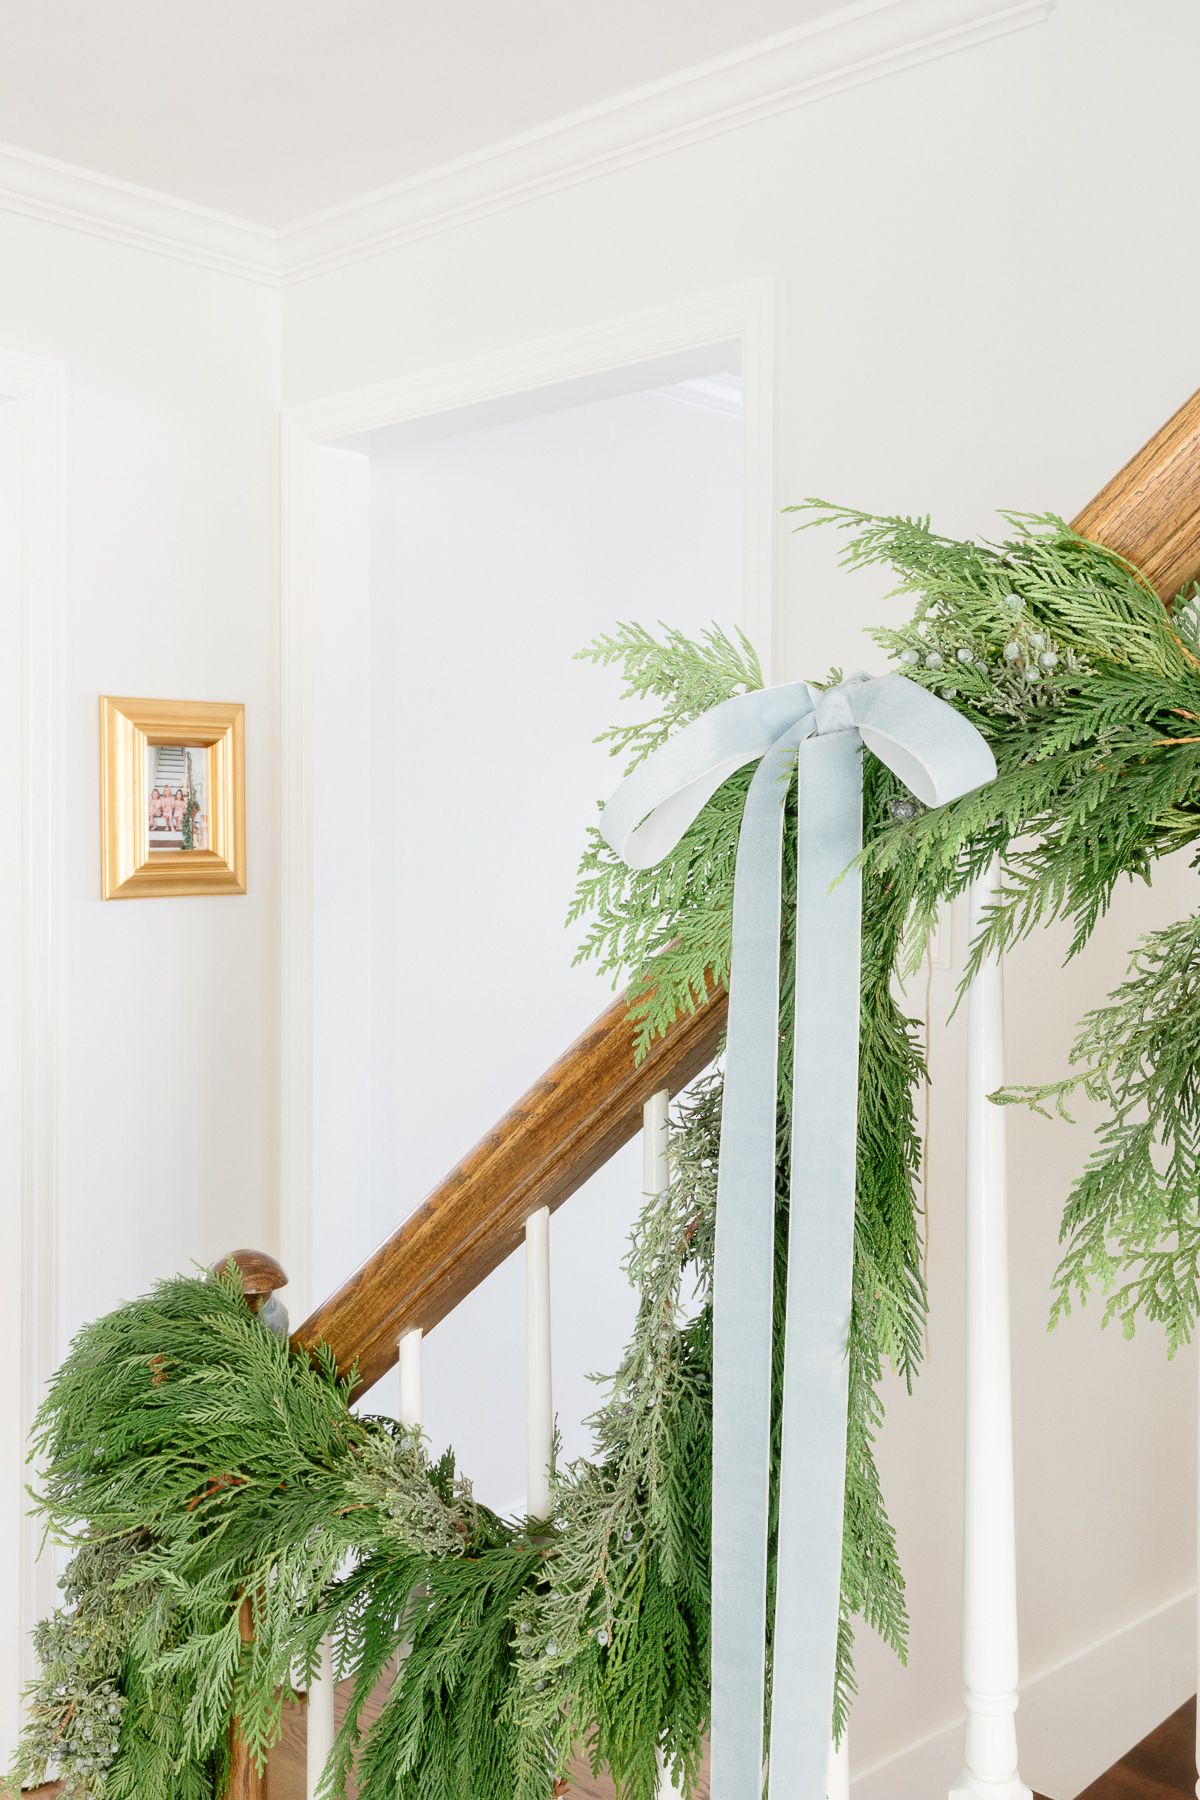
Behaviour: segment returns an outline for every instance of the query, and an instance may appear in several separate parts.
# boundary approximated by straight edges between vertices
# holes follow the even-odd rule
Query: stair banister
[[[616,999],[350,1279],[298,1327],[297,1343],[329,1342],[343,1367],[358,1358],[361,1388],[367,1389],[395,1363],[399,1337],[408,1329],[430,1330],[522,1241],[526,1219],[542,1205],[555,1209],[642,1126],[642,1106],[661,1088],[675,1094],[712,1060],[725,1024],[725,995],[716,990],[706,1005],[680,1018],[636,1069],[624,999]],[[1167,600],[1200,568],[1200,397],[1197,392],[1074,520],[1076,530],[1117,550],[1143,570]]]
[[[661,1089],[676,1094],[714,1059],[725,1023],[725,992],[713,990],[709,1003],[679,1019],[635,1068],[632,1031],[624,997],[618,997],[445,1178],[362,1267],[300,1326],[293,1341],[306,1346],[328,1341],[343,1369],[359,1360],[359,1393],[374,1385],[398,1359],[398,1340],[411,1329],[427,1333],[524,1241],[526,1223],[540,1208],[556,1209],[642,1128],[644,1103]]]
[[[452,1171],[356,1273],[300,1326],[293,1341],[304,1347],[325,1339],[343,1368],[358,1360],[360,1393],[385,1375],[405,1346],[408,1371],[419,1368],[419,1341],[520,1244],[533,1215],[556,1209],[643,1126],[643,1109],[659,1094],[675,1095],[712,1061],[724,1029],[727,997],[715,988],[706,1004],[680,1018],[636,1067],[625,1000],[618,998]],[[966,1473],[964,1675],[968,1717],[967,1764],[956,1795],[1024,1793],[1015,1762],[1015,1554],[1011,1549],[1012,1482],[1007,1272],[1003,1255],[978,1259],[979,1246],[1003,1247],[1007,1230],[1003,1171],[993,1131],[968,1195],[973,1263],[968,1278],[977,1366],[989,1372],[971,1396],[973,1449]],[[1128,557],[1168,602],[1200,568],[1200,397],[1197,392],[1076,518],[1075,529]],[[976,1043],[993,1045],[993,1072],[1002,1041],[1000,970],[974,996]],[[982,1129],[990,1073],[980,1067],[968,1096],[968,1111]],[[831,1793],[846,1793],[845,1756],[831,1765]],[[1003,1492],[984,1505],[981,1483],[999,1478]],[[1004,1667],[984,1650],[998,1640],[1004,1644]],[[992,1567],[982,1585],[977,1572],[991,1557]],[[999,1518],[1002,1542],[988,1541]]]

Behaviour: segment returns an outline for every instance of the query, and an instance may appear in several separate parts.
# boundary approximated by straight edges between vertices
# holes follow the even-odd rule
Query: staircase
[[[382,1247],[300,1327],[293,1340],[299,1345],[329,1344],[342,1368],[357,1360],[362,1392],[400,1361],[402,1419],[420,1423],[420,1355],[424,1336],[524,1241],[528,1275],[530,1513],[537,1516],[552,1432],[548,1322],[548,1216],[640,1129],[646,1151],[646,1192],[658,1191],[666,1177],[656,1151],[667,1103],[712,1061],[725,1027],[726,996],[714,990],[699,1011],[680,1017],[640,1064],[635,1066],[625,1002],[619,998],[437,1187]],[[1007,1289],[1002,1268],[988,1264],[975,1310],[1002,1320],[1003,1330],[982,1342],[990,1379],[968,1395],[976,1449],[974,1476],[969,1463],[966,1520],[973,1553],[966,1568],[968,1635],[964,1645],[968,1772],[954,1791],[968,1800],[1015,1793],[1016,1580],[1010,1553],[988,1540],[989,1520],[1001,1529],[1012,1499],[990,1493],[980,1505],[979,1468],[998,1474],[1011,1467],[1011,1426],[1008,1415]],[[1200,568],[1200,394],[1195,394],[1075,520],[1075,529],[1127,557],[1168,602]],[[1177,1720],[1168,1723],[1165,1751],[1152,1739],[1089,1791],[1088,1800],[1120,1800],[1123,1796],[1197,1793],[1194,1750]],[[333,1734],[337,1696],[319,1681],[308,1698],[316,1774]],[[266,1792],[300,1799],[298,1715],[294,1715]],[[993,1169],[968,1207],[992,1208],[986,1227],[1004,1239],[1003,1180]],[[232,1792],[241,1800],[253,1800],[263,1789],[234,1735]],[[1137,1787],[1138,1767],[1157,1754],[1174,1760],[1167,1786]],[[849,1800],[848,1765],[844,1754],[830,1764],[829,1800]],[[612,1789],[577,1770],[573,1792],[598,1800]]]
[[[178,787],[186,790],[187,779],[186,762],[186,750],[183,746],[167,745],[156,746],[154,770],[151,787],[169,787],[173,794]]]
[[[530,1512],[537,1516],[534,1472],[548,1465],[551,1421],[548,1324],[537,1310],[549,1281],[546,1246],[549,1214],[640,1129],[652,1168],[652,1120],[712,1060],[724,1030],[727,998],[718,990],[698,1012],[682,1016],[636,1067],[624,1000],[617,1000],[439,1185],[386,1243],[297,1330],[297,1344],[328,1343],[342,1368],[357,1360],[364,1391],[400,1360],[402,1418],[420,1423],[420,1351],[424,1336],[524,1240],[530,1275]],[[1011,1481],[1000,1496],[990,1476],[981,1493],[981,1469],[995,1476],[1011,1467],[1011,1426],[1008,1415],[1007,1289],[1000,1258],[979,1269],[975,1313],[1003,1323],[976,1351],[988,1379],[968,1394],[977,1454],[968,1468],[968,1636],[964,1646],[968,1772],[954,1791],[966,1800],[1027,1792],[1012,1776],[1015,1767],[1016,1599],[1011,1543],[1002,1555],[990,1530],[1011,1522]],[[1076,530],[1118,552],[1141,570],[1164,601],[1173,597],[1200,568],[1200,398],[1197,393],[1075,519]],[[332,1736],[336,1697],[318,1683],[310,1698],[316,1769]],[[990,1209],[986,1227],[1003,1242],[1003,1178],[992,1169],[968,1207]],[[1196,1794],[1194,1753],[1182,1754],[1177,1726],[1172,1740],[1178,1773],[1161,1793]],[[1156,1792],[1128,1785],[1125,1763],[1089,1791],[1089,1800]],[[251,1800],[260,1789],[235,1742],[238,1800]],[[845,1757],[829,1773],[829,1800],[849,1800]],[[580,1773],[576,1793],[598,1797],[611,1791]],[[645,1189],[656,1192],[661,1182],[648,1174]],[[296,1750],[280,1749],[281,1768]]]
[[[714,988],[705,1006],[680,1017],[637,1066],[625,998],[617,999],[446,1177],[377,1252],[297,1329],[293,1342],[303,1348],[324,1340],[343,1369],[358,1362],[360,1395],[400,1361],[402,1419],[420,1422],[420,1357],[423,1338],[501,1262],[524,1242],[528,1269],[530,1516],[543,1517],[536,1495],[549,1461],[552,1430],[548,1326],[548,1216],[641,1129],[646,1147],[647,1193],[664,1186],[661,1144],[666,1104],[713,1060],[725,1027],[726,995]],[[1200,399],[1197,393],[1074,522],[1079,531],[1121,553],[1144,572],[1162,598],[1170,599],[1200,567]],[[969,1800],[1014,1792],[1015,1589],[1009,1564],[996,1555],[987,1580],[969,1591],[971,1628],[966,1649],[970,1772],[956,1791]],[[234,1800],[304,1800],[306,1745],[311,1726],[317,1768],[332,1735],[341,1696],[319,1681],[304,1704],[286,1709],[283,1737],[264,1780],[233,1731],[230,1793]],[[1081,1800],[1161,1800],[1197,1794],[1193,1704],[1174,1716],[1082,1795]],[[973,1428],[998,1469],[1004,1469],[1012,1437],[1006,1411],[986,1400],[971,1412]],[[236,1250],[248,1297],[262,1299],[285,1279],[272,1258]],[[583,1800],[606,1800],[613,1788],[577,1767],[569,1792]],[[1012,1669],[997,1667],[996,1646],[1004,1634],[1008,1608],[1013,1619]],[[848,1800],[848,1772],[842,1758],[830,1778],[830,1800]],[[992,1288],[979,1308],[1007,1316],[1007,1293]],[[1007,1348],[1002,1373],[1007,1396]]]
[[[160,745],[155,747],[153,773],[149,785],[149,789],[167,789],[173,796],[177,789],[187,790],[186,748],[174,745]],[[160,824],[159,828],[152,830],[150,836],[151,846],[160,849],[178,850],[182,844],[182,833],[174,829],[162,829]]]

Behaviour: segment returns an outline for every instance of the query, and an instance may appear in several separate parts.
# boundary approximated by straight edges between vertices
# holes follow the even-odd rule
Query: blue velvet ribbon
[[[745,803],[737,851],[715,1250],[712,1598],[712,1800],[761,1800],[763,1785],[782,870],[786,801],[793,773],[799,780],[794,1086],[782,1435],[769,1769],[769,1800],[824,1800],[832,1720],[841,1573],[856,1175],[861,936],[862,752],[877,754],[926,806],[937,807],[993,779],[993,754],[979,733],[949,705],[900,675],[857,677],[823,691],[801,682],[735,696],[693,722],[633,770],[606,806],[601,825],[611,847],[633,868],[652,867],[673,848],[713,794],[737,769],[757,760]]]

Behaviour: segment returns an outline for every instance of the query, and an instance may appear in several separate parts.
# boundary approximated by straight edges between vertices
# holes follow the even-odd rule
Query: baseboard
[[[1071,1800],[1182,1704],[1196,1688],[1196,1594],[1194,1588],[1022,1682],[1018,1723],[1022,1776],[1034,1790],[1060,1800]],[[961,1770],[963,1721],[961,1715],[944,1728],[851,1778],[852,1800],[941,1800]]]

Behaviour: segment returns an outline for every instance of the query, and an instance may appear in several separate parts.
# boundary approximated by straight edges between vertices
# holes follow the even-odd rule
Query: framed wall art
[[[100,701],[101,837],[102,899],[245,893],[244,708],[241,704],[156,700],[103,696]]]

